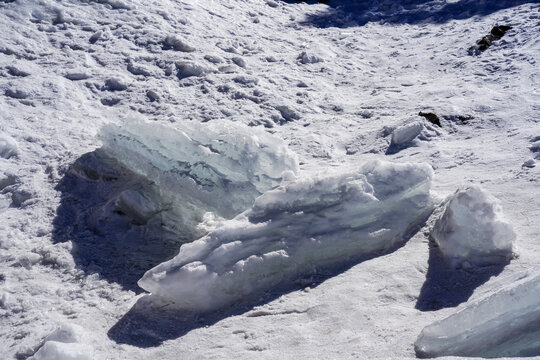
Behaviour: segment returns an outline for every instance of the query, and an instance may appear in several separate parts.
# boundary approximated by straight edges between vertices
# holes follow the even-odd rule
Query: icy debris
[[[522,167],[533,168],[536,166],[536,163],[534,159],[532,158],[528,158],[522,165]]]
[[[127,90],[128,86],[127,82],[123,79],[116,77],[112,78],[110,78],[105,81],[105,84],[104,89],[110,91],[122,91]]]
[[[394,130],[392,134],[391,142],[391,146],[398,147],[404,146],[412,141],[421,133],[425,126],[420,121],[416,121],[399,127]]]
[[[488,358],[501,357],[523,357],[540,356],[540,268],[533,270],[512,277],[503,288],[494,294],[470,304],[458,312],[445,319],[436,322],[423,329],[415,344],[416,355],[423,358],[446,356],[484,357]]]
[[[303,64],[312,64],[316,63],[323,62],[323,59],[316,55],[312,54],[309,54],[305,51],[301,53],[297,58],[298,61]]]
[[[164,40],[163,42],[163,46],[165,50],[172,49],[177,51],[186,52],[193,52],[197,50],[193,47],[189,45],[182,40],[174,36],[170,35],[168,35]]]
[[[56,330],[45,338],[43,346],[38,350],[32,359],[41,360],[80,360],[93,359],[93,348],[89,345],[83,344],[84,333],[84,329],[80,326],[73,324],[64,323]]]
[[[182,79],[194,76],[199,77],[207,74],[208,73],[213,72],[213,70],[194,63],[188,62],[180,62],[176,64],[177,72],[177,78]]]
[[[457,191],[447,202],[446,208],[442,216],[437,220],[431,233],[433,239],[439,247],[443,255],[452,266],[457,267],[477,266],[504,263],[512,257],[515,235],[510,224],[505,221],[500,202],[477,185]]]
[[[9,97],[16,99],[26,99],[30,97],[30,93],[27,91],[23,89],[7,89],[6,91],[5,89],[5,94],[8,98]]]
[[[65,74],[64,76],[68,79],[73,81],[77,81],[89,79],[91,77],[88,73],[83,70],[81,71],[73,71]]]
[[[71,343],[82,342],[84,334],[84,330],[81,326],[74,324],[67,323],[63,323],[52,333],[45,338],[44,342],[50,341],[54,341],[66,343]]]
[[[208,210],[222,217],[232,218],[251,206],[255,198],[267,190],[279,186],[284,171],[298,172],[298,161],[296,155],[289,150],[283,141],[272,136],[260,128],[251,128],[241,124],[225,121],[207,123],[187,122],[177,125],[178,130],[156,124],[136,122],[120,126],[110,125],[103,128],[100,135],[105,152],[118,160],[131,170],[155,182],[166,201],[181,205],[184,212],[183,223],[199,223],[199,218]],[[156,210],[145,208],[135,194],[125,194],[120,201],[143,219]]]
[[[139,282],[140,286],[159,298],[174,302],[177,307],[197,311],[211,310],[226,306],[236,301],[261,292],[280,284],[291,285],[300,277],[368,255],[388,250],[400,243],[406,233],[432,210],[432,200],[430,194],[432,171],[428,164],[396,164],[376,161],[367,163],[357,171],[328,176],[319,176],[290,182],[257,198],[252,208],[237,217],[224,223],[220,228],[199,240],[182,246],[176,257],[148,271]]]
[[[93,347],[89,345],[77,343],[66,343],[54,341],[47,341],[32,358],[35,360],[93,360]]]
[[[18,145],[16,141],[10,136],[6,134],[2,133],[0,133],[0,158],[8,159],[18,154]]]

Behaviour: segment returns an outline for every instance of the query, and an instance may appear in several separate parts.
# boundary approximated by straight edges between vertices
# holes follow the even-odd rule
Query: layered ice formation
[[[179,308],[197,311],[214,310],[276,286],[292,283],[300,277],[368,255],[386,251],[400,243],[409,230],[431,212],[433,204],[430,192],[432,169],[428,164],[398,164],[374,161],[364,164],[359,170],[330,176],[321,176],[292,181],[257,198],[251,209],[226,222],[218,229],[197,241],[183,245],[176,257],[149,270],[139,282],[140,286],[159,298],[172,302]]]
[[[489,358],[500,357],[521,357],[540,356],[540,268],[513,276],[501,290],[490,296],[475,302],[447,318],[425,327],[415,344],[416,355],[423,358],[447,356],[485,357]]]
[[[497,199],[478,186],[473,186],[466,189],[460,190],[453,194],[447,203],[445,211],[435,224],[431,234],[432,237],[439,247],[443,255],[452,266],[457,267],[477,266],[504,263],[512,257],[515,234],[510,224],[505,221],[500,203]]]
[[[157,185],[162,200],[182,205],[177,222],[191,228],[200,222],[207,211],[223,218],[232,218],[251,206],[256,197],[280,184],[284,176],[290,177],[298,171],[298,163],[297,156],[289,150],[283,141],[274,137],[261,129],[227,121],[206,123],[188,122],[176,125],[176,129],[162,125],[138,122],[120,126],[110,125],[103,128],[99,136],[103,143],[103,150],[109,155],[117,159],[130,170],[147,178]],[[124,212],[134,212],[138,214],[154,213],[156,209],[149,205],[152,201],[126,193],[120,201],[124,204]]]

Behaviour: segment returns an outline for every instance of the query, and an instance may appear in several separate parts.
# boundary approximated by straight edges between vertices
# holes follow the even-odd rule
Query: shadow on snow
[[[489,280],[492,276],[496,276],[501,273],[504,268],[509,262],[501,264],[475,268],[469,270],[459,269],[455,269],[449,266],[443,258],[437,246],[430,240],[428,267],[425,281],[421,289],[415,308],[421,311],[434,311],[450,307],[455,307],[467,301],[473,293],[475,289]]]
[[[53,223],[53,242],[72,241],[72,254],[77,265],[88,274],[97,273],[105,280],[119,284],[125,289],[139,293],[143,291],[137,286],[137,282],[147,270],[158,264],[171,258],[176,254],[181,244],[161,223],[150,226],[142,221],[135,221],[120,210],[116,204],[119,194],[127,189],[137,191],[142,189],[147,191],[153,187],[152,183],[126,169],[116,161],[108,157],[99,150],[80,156],[56,187],[61,193],[61,202]]]
[[[528,3],[539,3],[539,0],[461,0],[454,2],[450,2],[438,0],[403,0],[399,1],[387,0],[368,0],[364,1],[344,0],[330,0],[324,10],[309,15],[301,24],[323,28],[330,27],[338,27],[342,28],[365,25],[369,22],[379,22],[392,24],[444,23],[453,20],[460,20],[480,16],[486,16],[498,11]],[[298,3],[298,1],[287,0],[286,3]],[[315,0],[308,3],[316,4]]]
[[[288,293],[301,290],[308,286],[312,288],[317,287],[325,281],[342,273],[360,263],[397,250],[403,246],[424,224],[420,224],[407,234],[401,243],[383,253],[379,253],[362,256],[339,266],[329,268],[307,278],[301,279],[292,285],[284,285],[271,288],[264,293],[253,294],[251,298],[244,299],[229,308],[204,313],[181,310],[156,305],[151,295],[143,296],[109,331],[107,336],[118,344],[127,344],[143,348],[156,347],[168,340],[181,337],[196,329],[211,326],[224,319],[233,316],[238,316],[250,311],[255,307],[266,304]],[[253,316],[257,316],[256,312]]]

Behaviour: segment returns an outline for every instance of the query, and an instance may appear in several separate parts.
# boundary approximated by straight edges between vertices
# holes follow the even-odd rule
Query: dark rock
[[[492,45],[494,41],[500,40],[505,34],[509,30],[513,28],[511,26],[503,25],[497,25],[492,28],[489,34],[483,37],[477,43],[477,44],[469,49],[469,54],[474,55],[486,50],[486,49]]]
[[[419,112],[419,114],[418,115],[423,117],[433,124],[438,125],[436,126],[442,127],[439,117],[436,114],[428,112]]]

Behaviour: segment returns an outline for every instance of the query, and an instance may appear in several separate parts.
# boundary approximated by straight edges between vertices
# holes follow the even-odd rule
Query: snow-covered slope
[[[414,342],[424,327],[453,313],[453,307],[498,291],[489,277],[510,275],[538,264],[540,229],[539,145],[540,129],[538,1],[439,0],[354,2],[331,0],[328,4],[275,0],[199,1],[80,0],[0,1],[0,354],[6,358],[28,358],[42,346],[41,355],[84,350],[94,358],[235,358],[394,358],[415,357]],[[183,241],[176,239],[181,230],[171,225],[172,212],[164,212],[149,222],[124,210],[160,191],[157,185],[114,161],[100,150],[102,142],[95,136],[104,125],[131,124],[142,121],[177,130],[190,121],[216,123],[230,121],[264,128],[299,156],[300,172],[307,177],[317,172],[333,173],[336,168],[354,169],[375,158],[401,162],[428,162],[434,169],[432,188],[443,197],[466,185],[479,184],[499,199],[516,234],[515,244],[519,257],[506,265],[455,271],[440,264],[439,252],[428,244],[433,218],[403,246],[387,254],[300,280],[297,288],[264,292],[255,302],[204,316],[148,306],[136,283],[144,272],[175,255]],[[468,51],[497,24],[513,27],[484,51],[472,54]],[[44,341],[58,329],[73,328],[74,324],[84,328],[79,342]],[[203,218],[201,232],[210,232],[220,225],[219,218]],[[140,213],[162,210],[163,204],[154,204]]]

